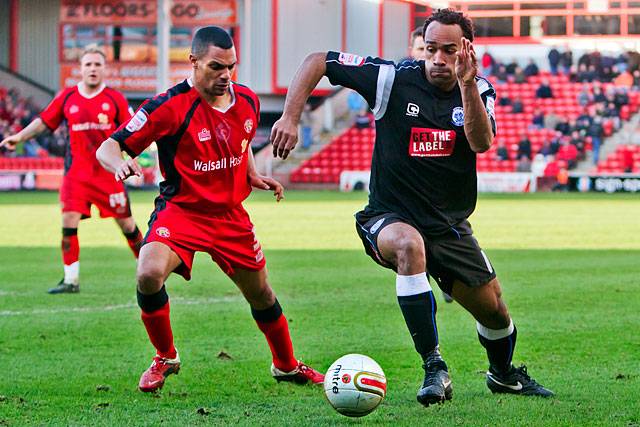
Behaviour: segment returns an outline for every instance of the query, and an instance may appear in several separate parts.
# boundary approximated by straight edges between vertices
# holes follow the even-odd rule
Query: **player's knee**
[[[137,273],[137,284],[140,291],[145,294],[151,294],[160,290],[164,282],[164,273],[161,268],[151,265],[153,266],[139,266]]]
[[[246,297],[251,305],[268,306],[272,306],[275,302],[275,295],[272,289],[269,285],[259,287],[251,292],[247,293]]]
[[[410,235],[401,235],[395,243],[396,248],[395,252],[398,260],[406,259],[409,260],[417,260],[424,261],[425,257],[425,249],[423,240],[418,237]]]

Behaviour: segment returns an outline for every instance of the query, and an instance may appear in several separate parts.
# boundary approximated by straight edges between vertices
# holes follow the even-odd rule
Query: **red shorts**
[[[131,216],[131,212],[128,194],[123,183],[117,181],[113,178],[108,180],[106,179],[82,180],[65,176],[62,185],[60,192],[60,199],[62,212],[77,212],[81,213],[83,218],[89,218],[91,215],[91,204],[95,205],[99,209],[100,218],[114,217],[117,218],[127,218]]]
[[[254,232],[254,227],[247,213],[241,205],[223,213],[212,215],[205,215],[188,211],[162,199],[157,199],[156,208],[151,217],[148,231],[143,243],[159,242],[169,246],[182,259],[182,264],[174,271],[183,276],[186,280],[190,280],[194,254],[197,251],[208,253],[227,275],[233,275],[236,268],[254,271],[262,270],[266,264],[262,250]]]

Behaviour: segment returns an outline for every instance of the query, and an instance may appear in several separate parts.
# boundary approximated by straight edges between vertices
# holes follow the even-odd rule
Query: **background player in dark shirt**
[[[79,243],[77,233],[80,220],[91,216],[91,205],[97,205],[101,217],[113,217],[121,229],[136,258],[143,238],[132,216],[125,186],[100,166],[95,157],[96,148],[122,123],[131,118],[131,110],[124,96],[119,92],[105,85],[104,80],[106,66],[104,53],[96,47],[88,47],[82,54],[80,59],[82,80],[78,85],[67,88],[60,92],[43,112],[19,133],[6,138],[0,145],[12,149],[16,144],[34,137],[48,129],[54,131],[64,120],[69,128],[70,139],[65,158],[65,174],[60,192],[60,199],[62,207],[62,254],[64,266],[64,277],[56,287],[49,289],[50,294],[79,292]]]
[[[376,139],[372,161],[369,202],[363,211],[356,213],[356,229],[368,254],[378,263],[397,272],[396,289],[399,303],[416,348],[424,362],[425,378],[416,398],[425,405],[450,399],[453,392],[446,364],[440,355],[435,317],[436,305],[426,272],[434,278],[443,291],[451,295],[475,317],[480,341],[487,351],[490,367],[487,373],[487,385],[492,392],[544,396],[552,396],[551,392],[530,378],[525,367],[515,368],[512,361],[517,332],[501,296],[501,289],[491,264],[473,236],[467,219],[475,207],[477,196],[476,153],[490,149],[496,129],[494,114],[495,91],[488,81],[477,76],[477,59],[472,45],[473,29],[471,21],[460,13],[446,9],[435,12],[423,25],[427,59],[398,65],[380,59],[336,52],[310,54],[304,61],[290,85],[282,118],[274,124],[271,135],[274,155],[286,158],[297,142],[297,125],[304,102],[324,74],[330,81],[356,90],[367,100],[376,118]]]
[[[193,68],[193,77],[144,103],[133,118],[102,144],[97,153],[99,161],[120,180],[140,172],[134,159],[122,160],[121,149],[134,157],[153,141],[157,142],[159,159],[164,178],[140,256],[137,272],[137,294],[143,322],[156,352],[152,365],[140,377],[139,388],[149,393],[162,387],[167,376],[179,372],[180,360],[174,344],[170,318],[169,299],[163,283],[173,271],[189,279],[194,253],[199,251],[208,253],[240,289],[250,306],[253,317],[266,338],[272,353],[271,375],[278,381],[323,383],[324,376],[295,359],[287,321],[268,281],[264,256],[248,214],[241,205],[254,187],[273,191],[279,202],[284,190],[277,181],[256,174],[250,142],[255,135],[259,118],[259,99],[249,88],[232,82],[231,77],[237,61],[232,38],[220,27],[204,27],[197,31],[193,40],[190,61]]]

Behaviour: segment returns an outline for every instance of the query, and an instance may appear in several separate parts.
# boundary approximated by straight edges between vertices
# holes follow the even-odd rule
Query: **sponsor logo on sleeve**
[[[365,58],[360,56],[348,53],[342,52],[340,52],[338,60],[342,65],[351,66],[360,66],[364,64]]]
[[[247,119],[244,124],[244,130],[248,133],[250,133],[252,131],[253,127],[254,124],[252,119]]]
[[[125,128],[128,131],[132,133],[140,130],[146,123],[148,119],[147,113],[141,108],[129,121]]]
[[[411,138],[409,144],[409,155],[413,157],[443,157],[450,156],[453,152],[455,146],[456,134],[455,130],[446,130],[427,128],[419,128],[413,127],[411,130]]]
[[[455,107],[452,112],[452,121],[455,126],[463,126],[464,124],[464,111],[462,107]]]
[[[164,227],[158,227],[156,230],[156,234],[160,237],[165,238],[169,238],[170,236],[170,231],[168,228]]]

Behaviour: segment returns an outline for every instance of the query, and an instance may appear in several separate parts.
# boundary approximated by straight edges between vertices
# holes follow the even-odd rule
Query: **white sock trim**
[[[79,280],[79,260],[69,265],[64,265],[64,283],[71,284],[77,284]]]
[[[514,326],[512,320],[510,319],[509,326],[503,329],[496,330],[488,328],[477,322],[477,330],[480,335],[485,338],[489,340],[496,340],[504,338],[510,336],[514,330]]]
[[[402,297],[415,295],[431,291],[431,288],[425,271],[414,275],[397,275],[396,280],[396,295]]]

